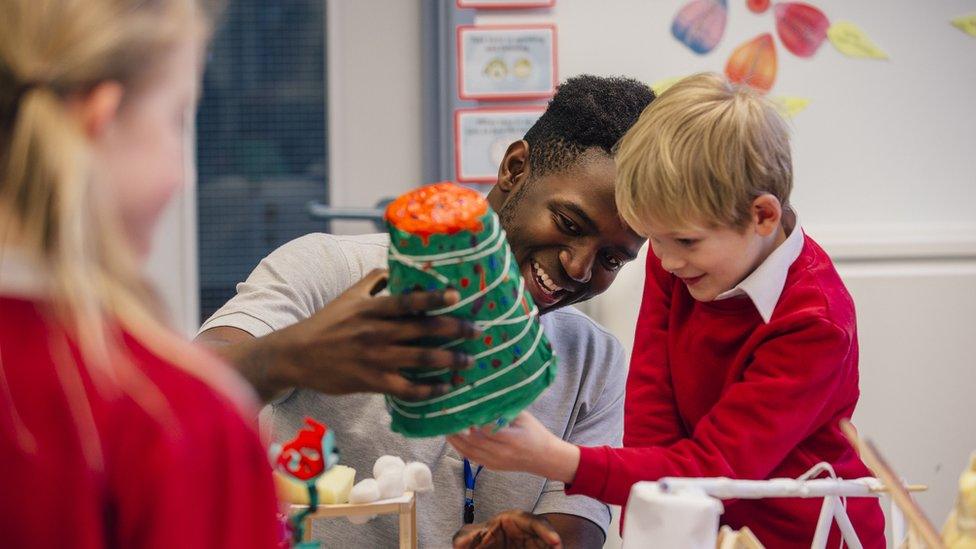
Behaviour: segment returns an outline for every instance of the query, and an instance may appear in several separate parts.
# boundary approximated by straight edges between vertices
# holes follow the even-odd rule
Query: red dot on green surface
[[[462,277],[460,280],[460,284],[462,288],[467,288],[470,284],[470,280],[466,277]]]
[[[495,301],[494,303],[493,301],[488,303],[488,309],[490,310],[494,310],[496,306]]]
[[[486,336],[483,341],[485,345],[492,345],[493,340],[492,336]]]
[[[491,364],[493,368],[497,368],[500,367],[501,363],[502,362],[498,359],[493,359],[491,362]]]
[[[464,383],[465,379],[458,374],[456,373],[452,376],[451,380],[454,385],[460,385]]]

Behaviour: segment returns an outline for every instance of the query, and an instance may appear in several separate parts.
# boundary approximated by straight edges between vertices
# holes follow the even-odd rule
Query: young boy
[[[772,105],[754,92],[710,73],[681,80],[657,99],[619,143],[616,200],[623,219],[639,233],[648,236],[654,253],[649,258],[626,394],[624,448],[572,446],[548,433],[527,413],[493,436],[482,430],[450,438],[461,453],[491,468],[523,470],[567,483],[566,493],[587,495],[618,506],[625,503],[634,482],[672,476],[762,479],[799,476],[819,462],[828,462],[840,478],[871,476],[840,431],[837,422],[852,415],[858,396],[858,353],[854,304],[826,253],[804,234],[789,204],[792,170],[787,126]],[[809,547],[822,503],[815,498],[726,501],[722,522],[737,528],[747,525],[767,547]],[[876,499],[850,498],[846,508],[864,547],[884,547],[884,520]],[[839,535],[835,526],[828,546],[837,546]]]

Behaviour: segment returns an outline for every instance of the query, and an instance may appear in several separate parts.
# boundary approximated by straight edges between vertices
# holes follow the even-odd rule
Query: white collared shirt
[[[749,297],[765,322],[769,322],[784,288],[789,269],[799,256],[803,248],[804,242],[804,236],[798,217],[794,214],[794,224],[785,241],[778,246],[753,272],[733,288],[718,295],[714,300],[721,300],[745,294]],[[785,214],[784,221],[788,221]]]

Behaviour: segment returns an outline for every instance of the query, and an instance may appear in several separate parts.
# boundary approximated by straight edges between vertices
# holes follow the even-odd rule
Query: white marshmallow
[[[349,495],[349,502],[352,504],[358,504],[371,503],[380,499],[380,493],[379,486],[376,480],[370,478],[365,479],[354,485]],[[350,522],[354,524],[364,524],[375,518],[375,515],[356,515],[347,517]]]
[[[432,474],[429,468],[426,464],[419,462],[411,462],[405,465],[403,476],[406,490],[417,492],[427,492],[433,490]]]
[[[354,504],[371,503],[380,499],[380,493],[379,486],[376,480],[371,479],[365,479],[354,485],[349,495],[349,503]]]
[[[402,496],[405,490],[404,476],[401,472],[391,469],[382,473],[377,479],[381,499],[388,499]]]
[[[373,476],[376,480],[383,476],[385,472],[394,471],[398,474],[402,475],[405,465],[404,461],[400,457],[389,455],[383,455],[375,461],[373,468]]]

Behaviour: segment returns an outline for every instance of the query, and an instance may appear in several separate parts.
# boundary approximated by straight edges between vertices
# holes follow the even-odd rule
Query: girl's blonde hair
[[[702,73],[683,79],[662,93],[641,115],[638,121],[620,141],[617,152],[616,202],[624,220],[639,233],[648,235],[648,219],[670,227],[683,228],[693,225],[743,227],[749,219],[751,202],[761,194],[772,194],[787,208],[792,185],[792,168],[788,126],[774,105],[751,88],[730,83],[726,78],[713,73]]]
[[[76,342],[99,390],[125,391],[158,417],[168,416],[166,398],[126,359],[121,339],[123,331],[173,363],[225,390],[233,381],[222,373],[204,353],[189,348],[162,324],[160,307],[142,276],[132,248],[124,241],[122,225],[104,190],[91,179],[89,142],[65,109],[67,98],[86,93],[102,82],[121,82],[126,95],[139,92],[139,86],[152,82],[153,70],[190,29],[208,34],[218,8],[214,3],[192,0],[3,0],[0,4],[0,134],[0,264],[5,248],[28,254],[40,267],[52,315]]]

